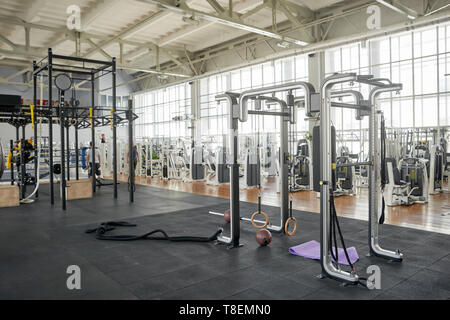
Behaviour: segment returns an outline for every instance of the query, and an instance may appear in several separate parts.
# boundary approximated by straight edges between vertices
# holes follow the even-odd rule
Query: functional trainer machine
[[[321,257],[322,277],[328,277],[345,283],[356,284],[360,281],[351,263],[352,271],[350,272],[341,269],[339,265],[333,261],[332,243],[333,239],[332,231],[339,227],[334,206],[334,178],[332,158],[331,120],[330,116],[332,104],[331,99],[331,90],[336,84],[357,82],[367,84],[375,87],[370,91],[369,104],[353,105],[342,104],[338,107],[345,107],[357,109],[357,116],[369,115],[369,133],[370,155],[368,164],[354,163],[350,165],[369,165],[369,230],[368,234],[370,254],[391,260],[402,261],[403,255],[398,251],[391,251],[383,249],[379,246],[378,224],[378,200],[380,192],[378,187],[379,183],[379,167],[380,157],[378,145],[378,108],[376,104],[376,99],[382,92],[397,91],[402,89],[402,84],[392,84],[388,79],[377,79],[372,76],[357,76],[354,72],[344,74],[334,74],[326,78],[321,86],[320,121],[320,156],[320,181],[321,243]],[[341,238],[345,253],[347,251],[342,237]],[[347,255],[347,260],[350,261]]]

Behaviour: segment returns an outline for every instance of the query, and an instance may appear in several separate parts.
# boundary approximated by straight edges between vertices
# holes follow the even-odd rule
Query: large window
[[[387,78],[403,84],[403,89],[398,93],[383,94],[379,99],[380,107],[384,113],[388,127],[399,128],[450,126],[450,45],[450,25],[440,25],[353,44],[346,46],[325,50],[325,74],[329,75],[335,72],[355,72],[359,74],[371,74],[378,78]],[[308,55],[297,55],[214,75],[199,80],[199,121],[195,122],[201,136],[212,137],[228,134],[228,117],[229,111],[225,104],[219,106],[215,100],[215,95],[230,91],[241,92],[251,89],[299,80],[308,81]],[[176,137],[191,136],[189,130],[191,110],[191,86],[187,83],[135,95],[135,110],[139,116],[136,133],[138,137]],[[352,153],[367,153],[367,134],[368,122],[367,118],[361,121],[355,120],[355,111],[347,109],[333,109],[331,114],[333,123],[338,131],[338,141],[350,147]],[[279,122],[276,116],[253,116],[245,123],[240,123],[240,134],[252,134],[258,132],[277,133],[279,129]],[[300,110],[296,132],[301,133],[309,131],[303,110]],[[352,89],[360,90],[367,99],[370,88],[366,85],[356,85]],[[335,86],[337,90],[348,89],[350,85],[346,84],[341,86]],[[352,97],[342,97],[342,102],[351,102]],[[303,95],[301,91],[295,95]]]
[[[234,91],[240,93],[247,90],[284,83],[297,80],[307,80],[308,70],[308,63],[306,55],[292,57],[276,60],[261,64],[205,78],[200,81],[200,89],[201,131],[203,136],[214,136],[228,133],[228,116],[229,111],[224,104],[218,106],[215,100],[216,95],[228,91]],[[247,123],[240,123],[239,131],[243,134],[256,133],[257,131],[267,133],[276,133],[279,129],[279,121],[278,117],[268,116],[253,117],[248,118]],[[307,125],[304,120],[304,111],[300,111],[297,131],[307,131]]]
[[[403,89],[398,93],[383,94],[380,98],[380,106],[384,113],[388,127],[399,128],[424,127],[440,127],[450,125],[450,101],[449,97],[450,79],[447,75],[450,71],[450,25],[442,25],[377,39],[362,43],[357,43],[344,47],[327,50],[325,56],[326,61],[325,66],[327,75],[337,72],[356,72],[360,74],[371,74],[377,77],[390,79],[394,82],[399,82],[403,84]],[[368,124],[367,120],[361,121],[356,121],[352,110],[333,109],[332,114],[332,119],[342,139],[341,142],[352,148],[354,153],[358,153],[364,146],[357,143],[352,139],[344,140],[351,136],[364,138]],[[368,98],[368,86],[354,86],[359,90]]]
[[[136,122],[136,138],[153,138],[164,137],[171,138],[184,137],[191,134],[188,130],[191,111],[191,86],[187,83],[172,86],[162,89],[155,90],[135,95],[135,112],[139,117]]]

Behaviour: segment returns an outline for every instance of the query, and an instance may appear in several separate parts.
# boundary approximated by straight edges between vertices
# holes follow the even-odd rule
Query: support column
[[[78,122],[75,126],[75,164],[76,180],[79,180],[79,146],[78,139]]]
[[[52,90],[53,86],[52,63],[52,50],[48,48],[48,86],[49,116],[49,122],[48,126],[49,134],[49,159],[50,173],[49,177],[50,185],[50,194],[51,204],[54,205],[54,183],[53,160],[53,115]]]
[[[61,160],[60,164],[61,168],[60,183],[60,190],[62,206],[62,210],[66,210],[66,174],[65,154],[66,150],[65,141],[65,129],[64,125],[65,119],[63,107],[64,105],[64,92],[60,92],[59,103],[60,138],[60,144]]]
[[[26,125],[25,122],[22,126],[22,131],[21,146],[20,150],[21,170],[20,188],[21,194],[21,200],[25,198],[26,192],[25,176],[26,172],[25,157],[24,153],[26,137],[25,136],[25,131]]]
[[[35,179],[36,183],[37,184],[39,172],[38,173],[38,168],[39,158],[40,156],[38,152],[38,147],[37,130],[37,126],[38,125],[34,124],[34,150],[35,148],[34,155],[35,155],[34,166]],[[33,73],[33,104],[36,109],[37,105],[37,75]],[[36,61],[33,61],[33,71],[37,70],[36,69]],[[35,198],[38,198],[38,191],[36,191],[35,196]]]
[[[117,110],[116,101],[116,60],[117,59],[113,58],[112,73],[112,88],[113,100],[112,109],[113,107],[112,114],[112,120],[113,124],[112,128],[113,132],[113,181],[114,195],[114,199],[118,199],[117,178],[117,137],[116,114],[116,108]]]
[[[133,109],[132,104],[133,106],[132,100],[129,100],[128,120],[128,132],[129,144],[128,148],[129,152],[129,160],[128,158],[129,166],[129,199],[130,203],[134,203],[134,188],[135,184],[134,177],[134,160],[133,153],[134,155],[133,144]]]
[[[193,121],[191,125],[191,136],[194,142],[199,141],[200,141],[201,136],[200,107],[200,81],[196,80],[191,82],[190,81],[191,97],[191,113],[193,116]]]
[[[66,158],[67,164],[67,180],[70,181],[70,136],[69,138],[70,132],[70,125],[71,124],[67,123],[66,132],[66,146],[67,154],[66,152],[67,160]]]
[[[92,191],[94,195],[96,191],[96,176],[95,178],[96,167],[95,162],[96,164],[95,149],[95,96],[95,74],[91,74],[91,102],[92,114],[91,135],[92,148],[91,151],[91,161],[92,165],[91,169],[92,177],[91,175],[92,181]]]
[[[322,83],[325,78],[325,56],[324,52],[317,52],[319,53],[308,54],[308,81],[313,85],[317,92],[319,92]],[[315,126],[319,125],[319,120],[312,119],[308,121],[308,126],[309,134],[312,138],[313,130]],[[313,152],[314,147],[312,142],[312,140],[310,144],[311,149],[309,152],[312,158]]]

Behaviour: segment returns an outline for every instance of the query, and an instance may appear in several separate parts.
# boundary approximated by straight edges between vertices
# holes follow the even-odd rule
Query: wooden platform
[[[19,206],[20,204],[19,191],[19,187],[16,185],[0,185],[0,207],[12,207]]]
[[[66,199],[68,200],[72,200],[83,199],[92,198],[93,195],[92,190],[92,180],[90,179],[82,179],[78,180],[71,180],[66,182]]]
[[[450,234],[450,195],[449,191],[445,191],[436,195],[430,195],[428,204],[416,204],[409,206],[405,206],[387,207],[385,223],[395,225],[409,227],[422,230],[431,231]],[[225,184],[218,186],[212,186],[208,185],[204,182],[199,182],[185,183],[180,180],[163,180],[159,178],[154,178],[136,177],[137,184],[178,191],[219,197],[222,198],[229,198],[229,184]],[[368,220],[368,188],[357,188],[357,194],[353,196],[343,196],[336,198],[336,208],[338,215],[363,220]],[[315,192],[309,191],[302,191],[294,193],[293,209],[320,213],[320,203]],[[269,178],[262,183],[262,204],[275,206],[279,206],[280,202],[280,197],[276,190],[275,178]],[[257,188],[250,188],[252,189],[240,190],[240,200],[250,202],[257,203]],[[119,176],[119,180],[127,182],[127,176]],[[445,181],[444,188],[448,189],[448,183]]]

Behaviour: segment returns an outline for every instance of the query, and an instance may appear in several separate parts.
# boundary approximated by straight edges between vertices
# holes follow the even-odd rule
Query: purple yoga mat
[[[316,260],[320,260],[320,243],[314,240],[308,242],[289,248],[289,252],[294,255],[302,256],[303,257]],[[359,260],[359,256],[358,255],[355,247],[351,247],[347,249],[350,260],[352,264]],[[343,248],[338,248],[338,264],[349,265],[346,258]]]

